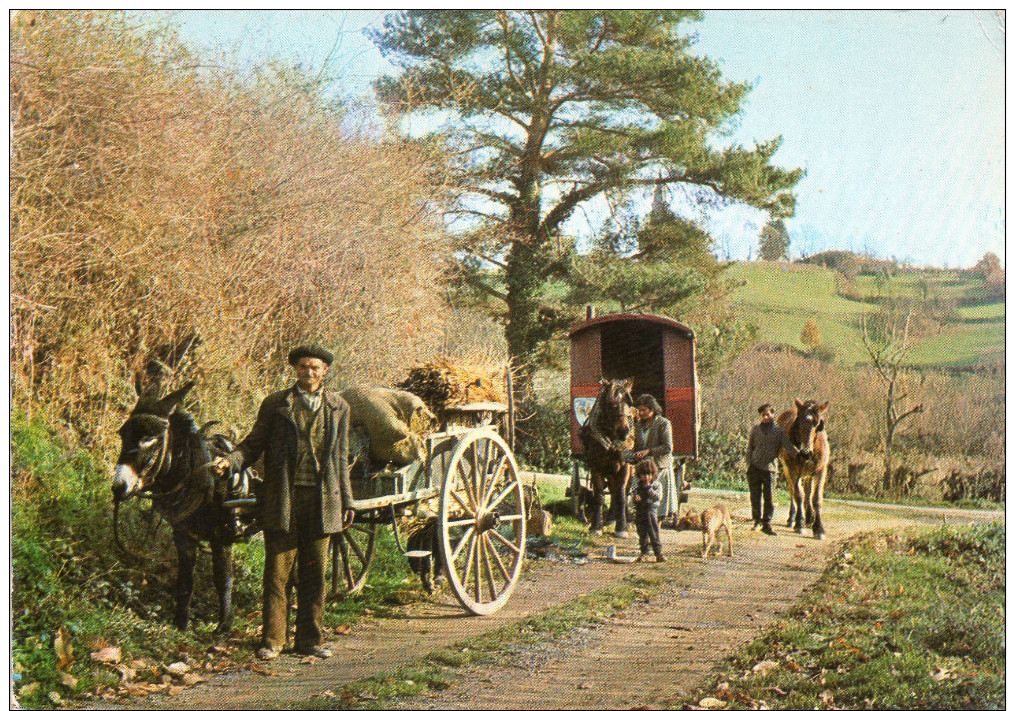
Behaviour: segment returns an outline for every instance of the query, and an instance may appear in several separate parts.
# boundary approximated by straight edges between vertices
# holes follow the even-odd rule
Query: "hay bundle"
[[[443,423],[447,420],[447,409],[464,404],[491,401],[507,404],[505,369],[504,364],[485,357],[476,357],[466,360],[454,360],[446,355],[439,355],[428,362],[415,366],[409,370],[408,376],[398,387],[420,396]]]

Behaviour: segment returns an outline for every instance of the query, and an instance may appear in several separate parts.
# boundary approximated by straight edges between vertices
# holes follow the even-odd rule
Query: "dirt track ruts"
[[[816,581],[838,542],[860,531],[924,523],[959,522],[1003,517],[1003,511],[988,512],[828,503],[825,518],[830,535],[822,542],[778,526],[774,539],[737,523],[733,556],[700,560],[700,533],[663,530],[663,541],[669,560],[657,567],[667,581],[651,602],[633,606],[611,624],[593,631],[579,643],[534,652],[507,665],[475,667],[448,691],[407,700],[404,707],[510,708],[621,707],[659,704],[693,687],[705,673],[734,647],[752,639],[780,618],[806,587]],[[581,596],[642,567],[593,560],[584,565],[539,561],[524,575],[506,609],[485,619],[465,615],[451,598],[410,607],[405,619],[368,619],[354,625],[352,634],[329,640],[335,656],[308,666],[289,654],[265,665],[275,676],[245,671],[219,675],[174,697],[148,697],[133,707],[160,708],[258,708],[291,707],[323,692],[376,673],[400,667],[432,651]],[[723,494],[736,516],[750,509],[743,495]],[[600,544],[617,544],[618,554],[633,553],[638,541],[602,538]],[[692,503],[699,508],[719,496],[701,491]]]

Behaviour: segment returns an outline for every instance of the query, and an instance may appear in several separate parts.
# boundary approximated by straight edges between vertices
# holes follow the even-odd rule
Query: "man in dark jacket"
[[[259,521],[264,530],[265,551],[262,645],[257,654],[262,659],[276,658],[286,639],[287,585],[295,561],[297,572],[297,614],[295,652],[325,658],[332,654],[322,643],[321,628],[325,598],[325,570],[330,536],[351,525],[354,515],[348,460],[349,406],[340,396],[322,385],[334,356],[318,346],[301,346],[290,351],[289,362],[296,374],[296,385],[265,397],[251,431],[230,454],[213,461],[221,473],[251,465],[263,455],[264,477],[259,496]]]
[[[771,520],[774,513],[773,490],[773,480],[777,470],[776,460],[782,447],[793,455],[799,457],[799,451],[786,434],[775,422],[775,410],[771,404],[766,403],[757,408],[762,421],[753,427],[750,433],[747,452],[748,470],[748,477],[753,519],[755,529],[761,523],[763,533],[773,536],[777,535],[771,527]]]

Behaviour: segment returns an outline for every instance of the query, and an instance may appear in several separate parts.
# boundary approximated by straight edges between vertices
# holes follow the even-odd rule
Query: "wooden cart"
[[[672,425],[674,466],[679,502],[687,499],[682,494],[686,459],[698,455],[699,397],[695,363],[695,343],[693,330],[670,318],[648,314],[618,313],[589,318],[575,326],[569,332],[571,344],[571,398],[570,441],[574,465],[571,498],[575,514],[585,521],[586,485],[582,483],[580,472],[584,461],[584,452],[579,431],[600,389],[600,379],[633,379],[632,395],[651,394],[659,402]]]
[[[353,469],[355,523],[335,538],[332,585],[353,592],[362,589],[375,553],[377,533],[381,525],[391,525],[400,549],[409,557],[427,557],[431,551],[405,550],[398,531],[399,520],[424,508],[436,514],[444,571],[454,595],[465,609],[480,616],[498,611],[507,601],[520,575],[525,549],[526,510],[518,467],[508,442],[499,434],[497,420],[506,418],[508,408],[500,403],[475,403],[456,408],[443,431],[428,435],[424,441],[426,455],[424,460],[400,467],[388,466],[380,470]],[[510,417],[505,429],[510,430]]]

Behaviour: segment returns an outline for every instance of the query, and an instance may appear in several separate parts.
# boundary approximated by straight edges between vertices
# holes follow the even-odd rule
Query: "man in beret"
[[[295,653],[327,658],[332,652],[322,645],[322,625],[325,596],[325,573],[330,536],[351,525],[354,515],[348,460],[349,406],[340,396],[323,385],[334,356],[317,345],[298,346],[289,353],[289,363],[295,371],[295,385],[264,398],[251,431],[229,454],[212,462],[221,474],[250,465],[264,456],[264,478],[259,497],[259,521],[264,530],[265,550],[262,644],[257,653],[264,661],[277,657],[286,640],[287,583],[295,561],[297,568],[297,611]]]

